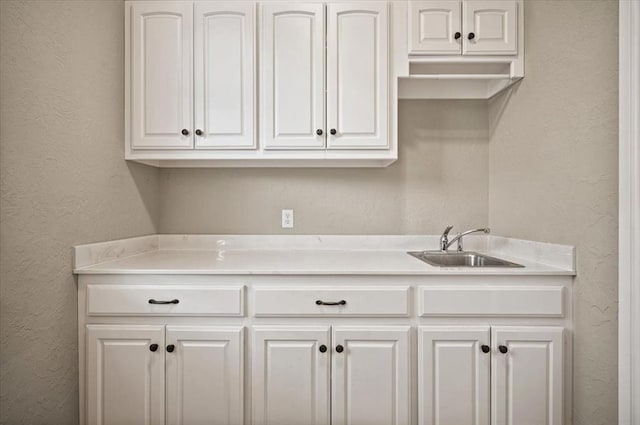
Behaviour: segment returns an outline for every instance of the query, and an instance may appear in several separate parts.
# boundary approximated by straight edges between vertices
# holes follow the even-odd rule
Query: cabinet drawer
[[[338,317],[359,316],[382,317],[407,317],[409,313],[409,286],[376,286],[374,287],[271,287],[255,288],[255,316],[259,317],[308,316],[327,316]],[[333,305],[326,305],[329,303],[336,303]]]
[[[419,288],[420,310],[420,316],[520,316],[543,317],[560,317],[564,316],[563,301],[563,286],[531,286],[525,287],[507,286],[430,286]]]
[[[106,285],[88,284],[87,289],[87,314],[91,316],[126,315],[174,316],[189,315],[218,316],[242,316],[244,286],[225,286],[221,287],[178,285]],[[159,304],[163,302],[172,302],[165,304]]]

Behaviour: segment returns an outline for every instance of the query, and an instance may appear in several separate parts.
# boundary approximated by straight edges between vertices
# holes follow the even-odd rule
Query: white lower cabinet
[[[517,291],[510,278],[505,284],[471,285],[479,276],[444,287],[442,283],[417,287],[399,279],[395,284],[387,277],[371,280],[328,277],[312,279],[304,286],[300,277],[280,276],[242,284],[237,280],[178,276],[166,279],[127,277],[132,283],[120,283],[110,275],[101,278],[81,276],[79,298],[80,386],[80,425],[502,425],[572,425],[570,380],[572,340],[563,330],[572,328],[561,301],[563,292],[570,291],[568,279],[558,291],[558,278],[537,278]],[[489,305],[479,307],[470,303],[456,290]]]
[[[86,423],[90,425],[132,424],[151,425],[162,425],[165,420],[164,400],[165,394],[164,341],[164,326],[140,325],[88,325],[86,330],[87,364],[87,416]]]
[[[87,424],[111,425],[116,424],[184,424],[243,425],[243,327],[202,327],[147,325],[87,325],[87,389]]]
[[[255,326],[253,330],[252,369],[252,416],[254,425],[329,425],[330,387],[330,328],[325,326],[294,327],[296,326],[268,327]]]
[[[336,326],[333,330],[332,375],[332,425],[364,424],[369,425],[408,425],[410,421],[410,380],[409,376],[410,358],[410,326]]]
[[[418,344],[419,348],[418,376],[419,388],[419,424],[424,425],[488,425],[490,421],[490,328],[486,326],[470,326],[464,327],[444,326],[420,327]]]
[[[559,327],[505,327],[492,327],[492,341],[494,348],[492,359],[492,425],[563,425],[563,379],[564,375],[563,360],[563,329]]]
[[[255,327],[253,333],[252,406],[253,404],[253,425],[322,425],[327,424],[408,425],[410,421],[410,388],[409,369],[410,365],[409,326],[335,326],[332,333],[330,327],[287,327]]]
[[[166,365],[167,425],[205,424],[210,425],[243,425],[243,329],[239,327],[200,327],[166,326]]]
[[[546,326],[500,327],[478,326],[424,326],[419,328],[418,372],[419,376],[419,424],[424,425],[535,425],[561,425],[563,421],[563,328]]]

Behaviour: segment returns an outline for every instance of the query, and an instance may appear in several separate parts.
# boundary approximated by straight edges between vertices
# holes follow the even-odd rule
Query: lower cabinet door
[[[270,326],[254,326],[253,330],[252,353],[252,420],[254,425],[329,425],[330,357],[330,328],[322,326],[297,327],[293,326],[274,327]]]
[[[562,425],[563,421],[563,328],[555,327],[492,327],[493,354],[492,359],[492,425]]]
[[[419,328],[418,343],[418,367],[419,425],[489,425],[490,387],[490,328],[486,326],[425,326]]]
[[[163,425],[165,421],[165,405],[164,326],[138,325],[87,325],[86,340],[86,381],[87,424],[114,425],[138,424],[143,425]]]
[[[243,425],[243,328],[235,326],[220,327],[202,326],[167,326],[166,333],[166,363],[167,425],[205,424],[210,425]]]
[[[411,381],[409,376],[410,358],[410,326],[369,326],[363,327],[339,326],[334,328],[332,354],[332,425],[409,425],[411,418]]]

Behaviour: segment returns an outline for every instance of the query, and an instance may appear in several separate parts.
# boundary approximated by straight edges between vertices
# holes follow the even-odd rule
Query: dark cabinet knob
[[[196,128],[195,133],[197,136],[201,136],[203,135],[203,131],[199,129],[197,129]]]
[[[182,135],[187,136],[189,135],[189,131],[186,129],[184,129],[181,131]]]
[[[320,136],[323,134],[323,130],[321,129],[317,129],[316,132],[317,135]]]
[[[169,346],[168,344],[166,348],[167,352],[172,353],[175,349],[175,345],[171,344]]]
[[[331,129],[330,132],[331,135],[336,135],[337,133],[336,129]]]
[[[473,40],[475,38],[475,34],[472,32],[468,34],[468,38],[469,40]]]
[[[489,353],[490,351],[490,347],[487,345],[481,345],[481,349],[483,353]]]
[[[503,345],[501,345],[498,347],[499,351],[503,354],[506,354],[508,351],[508,347]]]
[[[324,344],[319,346],[319,350],[321,353],[325,353],[327,350],[326,344],[325,346]]]
[[[344,351],[344,347],[341,345],[337,345],[335,349],[337,353],[342,353]]]
[[[150,351],[155,352],[156,352],[158,348],[158,344],[156,344],[154,343],[149,346]]]
[[[456,32],[454,35],[454,38],[457,40],[461,38],[461,34],[460,32]]]

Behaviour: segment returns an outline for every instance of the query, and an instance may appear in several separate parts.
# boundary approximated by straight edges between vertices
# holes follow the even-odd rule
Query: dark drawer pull
[[[150,304],[163,304],[161,305],[168,304],[178,304],[179,302],[179,300],[178,299],[174,299],[169,301],[160,301],[153,299],[149,299],[148,302]]]
[[[320,300],[316,300],[316,305],[322,306],[320,305],[329,306],[339,306],[346,305],[347,302],[345,300],[341,300],[336,302],[327,302]]]

